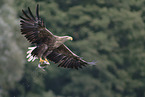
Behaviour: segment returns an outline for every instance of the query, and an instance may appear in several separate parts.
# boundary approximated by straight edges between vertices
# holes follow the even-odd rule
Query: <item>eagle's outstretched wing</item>
[[[23,35],[24,34],[28,41],[29,40],[32,44],[36,44],[39,45],[37,44],[48,42],[45,44],[52,43],[48,41],[52,41],[52,38],[55,36],[47,29],[46,29],[43,21],[39,16],[39,9],[38,11],[39,5],[37,5],[36,12],[36,16],[35,18],[31,11],[29,7],[28,8],[29,16],[23,9],[22,11],[24,15],[24,17],[20,16],[21,20],[20,19],[21,25],[20,23],[21,27],[21,31]]]
[[[76,68],[74,69],[82,68],[82,66],[84,66],[88,65],[88,62],[87,62],[83,60],[78,56],[71,51],[68,47],[63,44],[62,45],[58,47],[58,48],[53,50],[53,52],[48,55],[47,58],[55,63],[59,63],[58,67],[71,68]]]

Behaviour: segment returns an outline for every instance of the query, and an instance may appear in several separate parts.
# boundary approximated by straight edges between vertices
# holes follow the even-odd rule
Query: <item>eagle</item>
[[[58,63],[58,67],[71,68],[73,68],[78,69],[86,66],[90,64],[96,64],[93,62],[87,62],[77,55],[70,50],[64,43],[69,40],[73,40],[74,39],[70,36],[57,36],[53,34],[53,33],[48,30],[44,24],[44,22],[39,16],[39,6],[37,3],[36,12],[36,16],[33,15],[29,7],[28,8],[28,13],[26,13],[22,8],[22,12],[24,16],[20,16],[20,22],[21,30],[21,34],[25,36],[28,41],[33,45],[35,46],[33,47],[28,47],[29,51],[27,52],[28,56],[27,54],[28,61],[34,61],[35,59],[39,59],[39,62],[40,66],[43,66],[43,64],[47,64],[50,65],[49,61],[51,61],[55,63]]]

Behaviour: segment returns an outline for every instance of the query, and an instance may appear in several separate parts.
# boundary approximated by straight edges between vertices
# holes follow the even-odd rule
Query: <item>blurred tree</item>
[[[15,37],[17,37],[18,29],[18,19],[16,17],[17,12],[13,9],[13,5],[14,1],[12,0],[9,3],[9,0],[1,0],[2,6],[0,6],[0,55],[1,53],[0,60],[0,77],[1,75],[0,82],[0,91],[3,91],[0,94],[0,96],[4,97],[9,94],[7,94],[8,90],[15,88],[16,81],[17,83],[22,77],[24,65],[24,57],[23,52],[18,45]]]

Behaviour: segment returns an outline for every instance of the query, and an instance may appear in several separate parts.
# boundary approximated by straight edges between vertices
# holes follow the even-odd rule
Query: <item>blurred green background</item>
[[[0,97],[145,97],[145,0],[0,0]],[[20,28],[20,20],[19,16],[22,15],[21,9],[27,10],[28,5],[32,10],[35,14],[36,3],[40,5],[40,16],[43,18],[48,29],[56,35],[69,35],[73,37],[75,41],[68,41],[66,44],[70,49],[78,55],[82,57],[87,61],[96,61],[98,62],[96,66],[89,66],[86,68],[78,70],[71,69],[57,68],[56,64],[51,63],[51,65],[46,68],[46,71],[43,71],[37,67],[38,61],[28,63],[26,58],[26,54],[27,48],[31,44],[21,35]]]

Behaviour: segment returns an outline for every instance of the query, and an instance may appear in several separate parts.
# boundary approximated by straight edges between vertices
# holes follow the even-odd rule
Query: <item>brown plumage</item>
[[[82,68],[82,66],[85,66],[89,64],[90,63],[83,60],[78,56],[71,51],[68,47],[64,45],[64,42],[68,40],[72,40],[72,37],[68,36],[62,36],[62,37],[54,35],[45,27],[43,20],[39,17],[39,13],[38,9],[39,5],[37,5],[36,12],[36,17],[34,17],[29,7],[28,8],[28,15],[23,9],[22,11],[24,15],[24,17],[20,16],[21,20],[20,19],[21,25],[21,31],[24,36],[25,36],[28,41],[35,45],[35,47],[30,50],[32,51],[28,51],[28,57],[30,57],[29,61],[34,60],[40,58],[41,65],[44,61],[52,60],[51,61],[59,64],[58,67],[73,68],[78,69],[78,68]],[[44,59],[46,60],[41,60]]]

